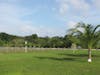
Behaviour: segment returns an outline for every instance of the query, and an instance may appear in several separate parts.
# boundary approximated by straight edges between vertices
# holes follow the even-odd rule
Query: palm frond
[[[95,43],[95,46],[97,42],[100,41],[100,28],[98,31],[98,29],[100,26],[100,25],[98,25],[95,27],[90,24],[80,23],[78,23],[76,27],[72,29],[68,30],[71,32],[71,35],[76,36],[77,36],[77,40],[78,38],[83,44],[87,45],[87,46],[92,48],[92,45],[93,47]],[[83,28],[85,30],[83,31],[79,30],[79,28]]]

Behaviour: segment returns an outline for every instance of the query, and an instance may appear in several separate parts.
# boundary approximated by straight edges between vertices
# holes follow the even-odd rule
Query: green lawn
[[[92,51],[93,58],[93,62],[92,63],[88,63],[87,60],[87,53],[86,49],[85,51],[77,51],[73,54],[74,53],[70,50],[63,51],[59,51],[55,50],[56,51],[52,51],[48,50],[50,51],[36,51],[25,53],[0,53],[0,75],[100,75],[100,51]]]

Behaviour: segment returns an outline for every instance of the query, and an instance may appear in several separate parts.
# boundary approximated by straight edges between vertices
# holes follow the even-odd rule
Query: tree
[[[38,45],[41,47],[45,48],[49,48],[50,46],[50,39],[47,35],[46,37],[39,37],[38,40]]]
[[[38,42],[38,38],[37,34],[33,34],[29,36],[25,36],[24,38],[29,44],[27,45],[32,46],[33,46],[36,47]],[[33,44],[34,45],[32,45],[32,44]]]
[[[62,37],[54,36],[56,37],[52,37],[50,40],[51,47],[55,48],[59,48],[63,47],[64,43],[63,42],[63,38]]]
[[[9,46],[14,47],[24,47],[25,43],[25,40],[22,38],[16,38],[14,39],[8,43]]]
[[[71,41],[69,35],[65,35],[63,39],[65,49],[66,48],[71,48],[72,43],[72,39]]]
[[[76,27],[69,30],[71,35],[76,36],[77,36],[77,37],[80,41],[81,45],[82,45],[88,48],[88,62],[92,62],[91,55],[91,51],[94,46],[95,48],[95,44],[96,46],[99,40],[100,42],[100,28],[99,30],[100,25],[94,26],[90,24],[78,23]]]
[[[2,32],[1,34],[0,32],[0,46],[10,46],[13,39],[18,38],[20,38],[18,36],[10,35],[6,33]]]

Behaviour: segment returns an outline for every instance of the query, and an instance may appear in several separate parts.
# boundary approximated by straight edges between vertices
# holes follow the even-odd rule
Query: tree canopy
[[[27,36],[24,37],[11,35],[6,33],[0,33],[0,46],[3,47],[24,47],[25,45],[25,41],[29,42],[27,44],[28,47],[39,47],[43,48],[41,47],[46,48],[67,48],[71,46],[71,41],[68,41],[70,40],[66,37],[67,35],[63,37],[56,36],[54,37],[38,37],[38,35],[36,34],[34,34]]]

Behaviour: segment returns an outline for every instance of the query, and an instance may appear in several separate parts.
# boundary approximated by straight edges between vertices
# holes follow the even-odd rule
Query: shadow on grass
[[[57,55],[62,55],[67,56],[74,57],[78,58],[76,57],[88,57],[88,54],[76,54],[78,53],[74,54],[68,54],[62,53]],[[92,54],[92,57],[100,57],[100,55]]]
[[[60,57],[56,57],[42,56],[36,56],[35,58],[43,60],[46,59],[51,60],[64,61],[69,61],[69,62],[73,61],[82,62],[86,62],[87,58],[88,58],[88,54],[77,54],[79,53],[73,54],[61,53],[57,55]],[[100,55],[97,55],[93,54],[92,57],[100,57]]]
[[[58,55],[62,55],[74,57],[88,57],[88,54],[67,54],[63,53]]]
[[[76,59],[72,58],[63,58],[51,57],[36,57],[34,58],[43,59],[47,59],[51,60],[64,61],[74,61]]]

